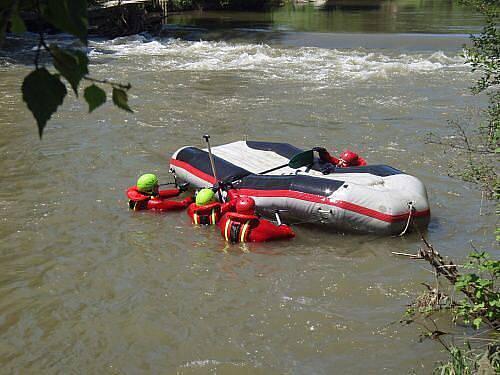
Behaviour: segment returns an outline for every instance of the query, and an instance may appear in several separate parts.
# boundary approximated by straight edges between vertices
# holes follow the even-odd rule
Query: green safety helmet
[[[212,189],[208,188],[204,188],[200,190],[196,196],[196,205],[201,206],[211,203],[215,201],[215,195]]]
[[[148,173],[150,174],[144,174],[140,176],[137,182],[137,187],[140,192],[151,192],[158,184],[158,179],[156,175],[152,174]]]

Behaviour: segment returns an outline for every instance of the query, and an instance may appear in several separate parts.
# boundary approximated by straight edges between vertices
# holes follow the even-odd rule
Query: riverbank
[[[88,29],[89,35],[93,35],[112,38],[136,34],[144,31],[153,32],[158,31],[165,22],[169,12],[181,12],[193,10],[219,10],[260,11],[285,4],[282,0],[202,0],[140,0],[118,1],[106,1],[97,0],[88,2]],[[20,14],[29,32],[38,32],[40,27],[47,32],[58,32],[49,25],[39,21],[38,14],[35,10],[25,10]]]
[[[282,5],[287,2],[291,2],[288,0],[171,0],[169,3],[169,8],[173,11],[200,10],[253,10],[263,10]]]

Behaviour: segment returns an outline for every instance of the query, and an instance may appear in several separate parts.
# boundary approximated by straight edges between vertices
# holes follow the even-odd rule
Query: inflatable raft
[[[311,163],[300,168],[280,167],[287,164],[296,155],[305,151],[288,144],[282,143],[247,141],[239,141],[211,148],[219,181],[230,182],[239,194],[253,197],[260,212],[265,215],[273,217],[275,212],[279,212],[284,221],[291,223],[298,221],[323,225],[336,231],[387,234],[400,234],[413,223],[424,229],[430,220],[429,204],[425,187],[419,179],[387,165],[371,165],[360,167],[336,168],[325,168],[326,163],[318,158],[311,158]],[[208,151],[189,146],[177,150],[171,158],[170,166],[180,180],[186,181],[199,188],[212,186],[216,182],[212,172]],[[323,174],[329,169],[329,174]]]

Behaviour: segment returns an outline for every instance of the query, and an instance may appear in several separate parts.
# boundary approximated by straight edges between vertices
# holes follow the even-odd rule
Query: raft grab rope
[[[406,225],[404,229],[398,236],[400,237],[405,235],[409,228],[410,223],[411,221],[412,215],[416,210],[414,206],[414,203],[416,202],[411,201],[409,203],[408,201],[409,212],[407,221]]]

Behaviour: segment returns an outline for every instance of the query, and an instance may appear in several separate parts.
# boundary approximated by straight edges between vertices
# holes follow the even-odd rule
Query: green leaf
[[[18,12],[17,12],[12,15],[11,20],[11,30],[12,32],[17,34],[21,34],[27,31],[24,22],[20,17]]]
[[[116,88],[113,88],[112,96],[113,102],[118,107],[127,111],[133,113],[133,111],[128,105],[128,99],[127,94],[124,90]]]
[[[42,136],[43,130],[47,122],[57,110],[58,106],[62,104],[67,92],[65,85],[60,81],[59,77],[50,73],[45,68],[41,68],[33,71],[24,79],[22,87],[23,99],[34,116],[37,122],[40,139]]]
[[[87,42],[88,27],[87,6],[87,0],[48,0],[46,10],[44,16],[48,22],[60,30],[73,35],[80,39],[86,46]]]
[[[94,84],[85,89],[84,93],[84,97],[89,106],[89,113],[91,112],[106,102],[106,92]]]
[[[479,329],[480,326],[482,322],[482,318],[480,317],[476,318],[475,318],[472,323],[475,328],[478,329]]]
[[[69,83],[78,97],[78,86],[82,78],[89,73],[88,70],[88,58],[85,53],[79,50],[66,49],[62,49],[53,44],[49,47],[54,59],[54,66]]]

